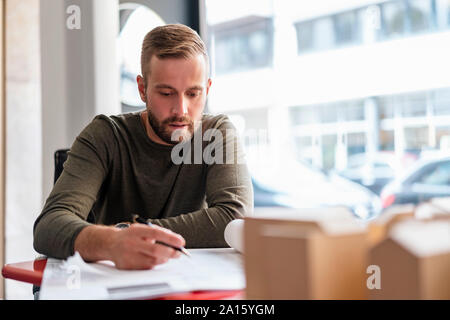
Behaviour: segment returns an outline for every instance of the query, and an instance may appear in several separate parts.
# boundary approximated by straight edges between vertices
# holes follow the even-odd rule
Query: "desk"
[[[10,264],[5,265],[2,269],[2,276],[7,279],[11,279],[35,285],[40,286],[47,261],[47,259],[39,259],[32,261],[28,261]],[[243,299],[243,292],[240,290],[227,290],[225,291],[195,291],[190,293],[169,295],[158,299],[159,300],[209,300],[232,299]]]

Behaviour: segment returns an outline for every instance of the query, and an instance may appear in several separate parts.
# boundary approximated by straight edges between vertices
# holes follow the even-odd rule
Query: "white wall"
[[[110,115],[120,113],[119,88],[119,70],[116,60],[116,39],[118,32],[118,0],[41,0],[42,83],[43,149],[43,200],[45,200],[53,185],[53,154],[55,150],[70,147],[76,137],[95,115],[102,113]],[[78,5],[81,10],[81,29],[69,30],[66,26],[66,21],[70,15],[65,12],[70,5]]]
[[[42,197],[41,188],[42,183],[41,160],[41,118],[40,85],[39,0],[7,0],[6,5],[6,148],[6,213],[5,225],[6,250],[5,261],[9,263],[33,259],[35,255],[32,245],[32,226],[41,206]],[[32,299],[31,285],[11,280],[6,280],[6,299]]]

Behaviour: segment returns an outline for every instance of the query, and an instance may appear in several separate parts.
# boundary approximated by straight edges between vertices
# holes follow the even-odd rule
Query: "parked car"
[[[399,162],[394,153],[388,152],[377,152],[371,160],[365,153],[357,154],[349,157],[346,168],[336,172],[346,178],[362,185],[379,195],[384,186],[395,178],[404,168],[415,160],[416,156],[408,154]]]
[[[382,191],[381,196],[382,207],[386,208],[392,205],[410,203],[416,204],[430,199],[436,197],[445,197],[450,196],[450,156],[439,156],[437,157],[421,159],[415,164],[402,176],[389,183]]]
[[[366,188],[360,185],[333,173],[327,173],[306,163],[294,161],[287,161],[277,168],[273,168],[266,170],[264,175],[257,175],[253,174],[254,202],[255,207],[277,207],[300,208],[314,208],[336,206],[347,206],[357,216],[364,219],[372,218],[380,212],[381,208],[380,200],[378,196]]]

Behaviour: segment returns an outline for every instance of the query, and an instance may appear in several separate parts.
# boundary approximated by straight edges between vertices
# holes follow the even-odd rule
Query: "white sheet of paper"
[[[111,261],[103,261],[95,263],[85,263],[78,253],[66,260],[49,259],[45,268],[41,288],[40,299],[129,299],[152,298],[173,293],[187,292],[195,290],[238,290],[246,288],[241,254],[233,249],[190,249],[191,258],[182,255],[180,258],[171,260],[165,264],[157,266],[153,270],[135,271],[126,271],[116,269]]]

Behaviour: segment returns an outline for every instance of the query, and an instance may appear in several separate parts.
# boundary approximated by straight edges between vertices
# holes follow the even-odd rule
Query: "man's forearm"
[[[232,210],[228,210],[223,207],[214,207],[212,208],[204,209],[174,217],[158,219],[149,219],[152,223],[171,230],[183,236],[186,241],[186,247],[190,248],[227,247],[228,246],[224,238],[224,229],[229,222],[236,218],[242,218],[244,215]]]
[[[38,217],[35,223],[33,232],[34,236],[33,242],[33,246],[36,251],[47,256],[60,259],[65,259],[74,254],[74,243],[79,233],[85,228],[92,225],[67,211],[59,210],[54,210],[56,211],[44,212]]]

